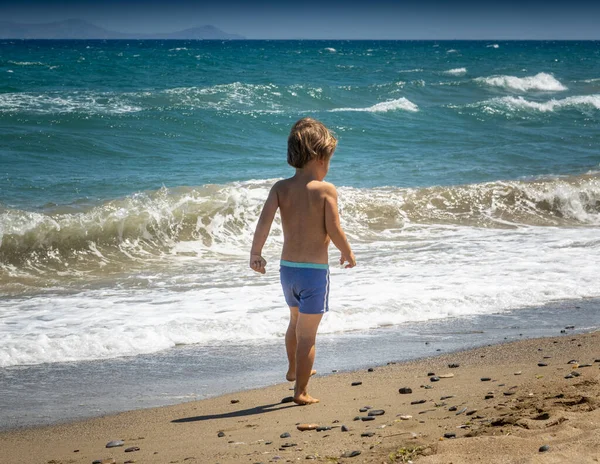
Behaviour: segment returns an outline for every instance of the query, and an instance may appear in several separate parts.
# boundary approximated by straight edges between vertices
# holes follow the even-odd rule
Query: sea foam
[[[401,98],[378,103],[369,107],[363,108],[338,108],[327,110],[330,112],[373,112],[373,113],[394,111],[399,110],[414,112],[418,112],[418,106],[407,99],[403,97]]]
[[[553,75],[541,72],[534,76],[524,77],[508,76],[504,75],[502,76],[482,77],[474,79],[476,83],[494,87],[499,87],[511,90],[524,91],[534,90],[551,91],[562,91],[567,90],[567,87],[561,84]]]
[[[467,69],[463,67],[461,68],[457,68],[444,71],[444,74],[457,76],[466,74],[467,73]]]

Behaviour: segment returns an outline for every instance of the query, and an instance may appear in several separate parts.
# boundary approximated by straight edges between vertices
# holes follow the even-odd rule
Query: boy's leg
[[[317,330],[323,314],[308,314],[298,313],[296,325],[296,341],[297,345],[296,352],[296,383],[294,391],[294,401],[298,404],[309,404],[318,402],[319,400],[309,396],[307,392],[307,386],[310,378],[315,357],[315,345]]]
[[[296,327],[298,318],[298,314],[299,307],[290,307],[290,319],[285,338],[286,349],[288,360],[288,371],[285,378],[289,381],[294,381],[296,378],[296,350],[297,346],[296,333]]]

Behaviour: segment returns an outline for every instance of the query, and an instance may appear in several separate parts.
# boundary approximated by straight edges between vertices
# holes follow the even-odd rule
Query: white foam
[[[322,322],[319,333],[335,333],[375,328],[410,321],[420,321],[465,315],[486,314],[546,303],[556,299],[600,297],[600,282],[597,278],[597,264],[600,260],[600,247],[586,244],[598,242],[598,228],[523,228],[510,230],[431,225],[409,225],[401,229],[389,230],[380,241],[353,241],[359,264],[353,271],[331,267],[330,311]],[[110,358],[155,352],[182,344],[260,343],[265,340],[283,339],[287,325],[288,311],[283,300],[278,280],[278,247],[266,249],[267,275],[259,276],[247,268],[246,256],[214,259],[168,258],[172,274],[152,276],[153,285],[145,289],[111,287],[65,295],[48,295],[0,300],[0,312],[3,318],[0,337],[0,366]],[[339,254],[332,249],[332,264]]]
[[[476,78],[475,81],[481,84],[513,90],[522,91],[536,90],[549,91],[562,91],[567,90],[567,87],[561,84],[553,75],[541,72],[533,76],[526,77],[506,76],[507,75],[500,76],[484,77]]]
[[[363,108],[339,108],[328,110],[330,112],[375,112],[373,113],[382,112],[401,110],[413,112],[418,112],[418,106],[407,99],[403,97],[398,99],[378,103],[369,107]]]
[[[445,52],[448,54],[458,53],[458,51],[454,49],[450,49]]]
[[[497,44],[491,44],[486,46],[487,48],[491,48],[498,49],[499,47],[499,45]]]
[[[8,62],[15,65],[20,66],[48,66],[44,63],[40,62],[27,62],[13,61],[9,60]]]
[[[461,68],[457,68],[444,71],[444,74],[457,76],[466,74],[467,73],[467,69],[463,67]]]
[[[337,52],[337,50],[335,48],[327,47],[323,50],[333,53]]]
[[[8,93],[0,94],[0,112],[23,112],[45,114],[83,112],[85,113],[118,114],[138,112],[143,108],[127,101],[121,97],[110,94],[98,94],[87,92],[68,94],[53,93],[49,94],[36,94],[23,92],[25,93]]]
[[[595,95],[573,96],[562,99],[553,99],[543,102],[539,102],[528,100],[522,97],[504,97],[491,99],[477,104],[475,106],[483,108],[487,113],[525,111],[523,110],[535,111],[545,113],[569,108],[582,110],[587,109],[600,109],[600,93]]]

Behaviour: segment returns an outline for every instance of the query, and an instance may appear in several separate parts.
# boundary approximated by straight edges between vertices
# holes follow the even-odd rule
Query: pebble
[[[515,394],[515,392],[513,391],[507,391],[502,393],[506,396],[511,396]]]
[[[450,373],[446,374],[442,374],[438,376],[441,380],[441,378],[447,379],[445,378],[453,378],[454,376],[454,374]]]
[[[452,412],[457,410],[458,409],[457,406],[452,406],[447,410]]]
[[[375,433],[373,432],[363,432],[362,434],[361,432],[361,437],[371,437],[375,435]]]
[[[441,379],[437,376],[432,376],[431,378],[430,376],[430,381],[433,382],[437,382]]]
[[[296,426],[299,431],[302,431],[313,430],[317,429],[318,426],[319,428],[318,424],[300,424]]]
[[[571,374],[569,374],[564,377],[566,379],[571,379],[575,377]]]
[[[412,389],[408,387],[403,387],[399,389],[399,393],[402,394],[410,394],[412,393]]]
[[[319,432],[331,430],[331,427],[329,426],[318,426],[316,429],[317,432]]]
[[[595,358],[594,363],[600,363],[600,359],[596,359]]]
[[[544,452],[549,451],[550,448],[549,445],[543,445],[539,448],[539,452]]]
[[[106,458],[108,459],[99,460],[95,460],[92,464],[116,464],[116,460],[113,458]]]
[[[453,398],[455,396],[453,395],[449,395],[447,396],[443,396],[439,399],[442,401]]]
[[[281,445],[281,448],[285,448],[294,447],[298,445],[295,443],[286,443]]]
[[[413,417],[410,415],[401,415],[398,417],[402,420],[409,420]]]
[[[124,441],[120,440],[114,440],[112,441],[111,441],[106,444],[106,448],[110,448],[123,446],[124,445]]]
[[[566,364],[577,364],[578,362],[578,360],[573,359],[567,362],[569,363]]]
[[[280,438],[284,439],[282,438],[289,438],[291,437],[290,433],[286,432],[282,433],[280,436]]]
[[[357,450],[353,451],[348,451],[342,454],[341,456],[342,458],[346,458],[355,457],[361,454],[361,452]]]
[[[483,398],[486,400],[495,398],[494,397],[494,395],[492,394],[488,394]]]
[[[357,386],[362,385],[362,382],[360,381],[354,381],[356,382],[352,382],[351,385],[352,386]]]
[[[312,455],[307,455],[305,458],[305,459],[310,460],[315,460],[317,459],[316,456]]]
[[[225,437],[225,433],[223,431],[219,431],[218,433],[218,437]]]
[[[547,367],[547,364],[545,363],[540,362],[536,365],[538,365],[538,367]]]
[[[447,367],[452,368],[457,368],[461,365],[457,363],[452,363],[447,365],[449,366]]]
[[[467,412],[467,408],[465,408],[467,407],[463,408],[457,412],[456,411],[456,415],[459,415],[465,412],[466,410]]]
[[[483,377],[479,380],[484,381],[491,381],[491,378],[489,377]]]
[[[288,403],[293,402],[294,399],[293,396],[287,396],[289,397],[284,397],[281,401],[281,403]]]
[[[427,401],[423,399],[421,400],[416,400],[411,402],[411,406],[412,405],[422,404],[426,402]]]
[[[522,375],[522,371],[518,371],[514,373],[515,376],[520,375]]]
[[[239,403],[240,400],[238,399],[233,399],[230,401],[232,405],[233,404]]]
[[[363,407],[359,409],[359,412],[364,412],[368,411],[369,408],[365,407]]]
[[[435,373],[433,372],[428,372],[427,375],[428,377],[433,376],[435,376]]]
[[[589,364],[580,364],[578,367],[581,368],[590,367],[593,365]]]
[[[456,434],[452,432],[448,432],[444,433],[444,438],[450,439],[452,438],[456,438]]]
[[[385,410],[381,409],[379,410],[370,410],[368,414],[368,416],[380,416],[385,414]]]
[[[130,447],[125,449],[124,452],[127,452],[125,453],[140,451],[140,449],[141,448],[133,446],[135,447]]]
[[[360,419],[362,421],[370,421],[375,420],[375,416],[361,416]]]
[[[374,372],[374,368],[368,368],[368,372]]]
[[[343,425],[341,427],[341,431],[344,432],[348,432],[349,430],[349,428],[347,426]]]
[[[470,410],[466,412],[466,415],[469,416],[474,414],[478,411],[475,409],[471,410]]]

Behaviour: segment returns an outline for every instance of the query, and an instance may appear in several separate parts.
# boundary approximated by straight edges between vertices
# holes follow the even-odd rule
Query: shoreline
[[[163,407],[137,410],[64,424],[0,432],[0,445],[4,462],[13,463],[124,462],[249,462],[273,462],[299,459],[320,462],[391,462],[406,462],[409,458],[422,463],[463,462],[538,462],[542,453],[546,462],[591,462],[600,452],[600,331],[558,337],[521,340],[355,371],[313,377],[309,391],[322,402],[308,407],[280,402],[290,394],[290,384],[282,384]],[[358,410],[367,406],[386,411],[370,421],[352,420],[369,414]],[[296,430],[297,423],[312,423],[331,428],[321,432]],[[104,447],[112,440],[124,440],[124,446],[113,448]],[[344,453],[361,452],[354,458],[343,458]],[[413,393],[399,394],[399,388],[411,388]],[[580,376],[564,378],[574,371]],[[440,378],[432,382],[430,372]],[[444,438],[444,434],[454,434],[456,438]],[[545,445],[550,449],[546,452],[538,450]],[[498,451],[490,460],[491,449]],[[341,432],[343,424],[350,432]],[[124,453],[131,448],[140,450]]]
[[[252,346],[185,346],[148,355],[129,358],[11,368],[0,370],[0,383],[4,387],[0,401],[0,432],[51,425],[61,425],[127,411],[174,405],[239,392],[281,384],[287,364],[282,339],[274,342]],[[557,335],[568,326],[575,325],[575,329],[566,330],[566,336],[599,329],[596,316],[600,301],[594,299],[557,302],[551,305],[528,308],[496,314],[453,318],[413,323],[361,332],[318,336],[316,368],[322,376],[334,372],[351,372],[364,368],[424,359],[446,353],[457,353],[482,346]]]

